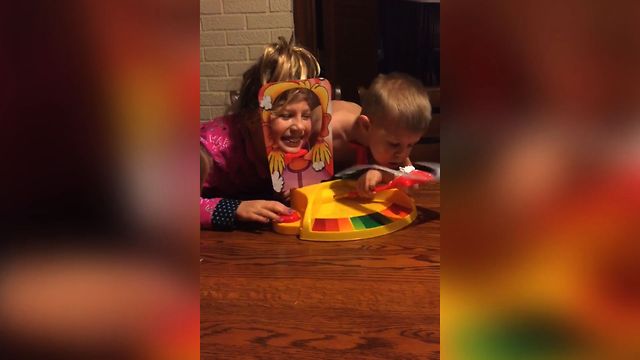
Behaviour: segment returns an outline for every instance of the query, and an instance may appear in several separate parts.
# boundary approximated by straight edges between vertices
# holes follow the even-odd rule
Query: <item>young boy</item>
[[[386,75],[378,75],[368,89],[360,89],[361,105],[342,101],[332,101],[332,126],[335,165],[337,171],[353,164],[377,164],[394,169],[411,164],[409,157],[412,148],[420,139],[428,127],[431,117],[431,107],[426,89],[419,81],[407,75],[399,73],[393,73]],[[391,180],[392,175],[372,168],[358,179],[357,189],[362,197],[373,197],[372,190],[377,184]]]

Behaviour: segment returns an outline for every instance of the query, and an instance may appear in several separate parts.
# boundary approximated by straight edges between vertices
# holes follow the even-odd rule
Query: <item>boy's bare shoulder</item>
[[[339,100],[333,100],[331,104],[332,108],[332,121],[334,125],[348,126],[354,123],[356,119],[361,113],[361,108],[358,104],[351,102]]]
[[[360,114],[361,110],[361,106],[355,103],[341,100],[332,100],[331,105],[332,103],[332,109],[334,113],[338,112],[342,112],[354,114],[354,116],[358,116]]]

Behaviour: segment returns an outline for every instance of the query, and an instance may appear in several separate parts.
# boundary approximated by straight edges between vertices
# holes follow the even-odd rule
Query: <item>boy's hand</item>
[[[357,182],[356,187],[359,196],[365,198],[369,199],[373,197],[373,191],[376,186],[383,181],[383,175],[381,171],[374,169],[372,169],[361,175]]]
[[[236,216],[239,221],[252,221],[264,223],[268,223],[270,221],[278,222],[281,215],[289,215],[292,211],[291,209],[281,203],[276,201],[258,200],[251,200],[249,201],[242,201],[236,210]]]

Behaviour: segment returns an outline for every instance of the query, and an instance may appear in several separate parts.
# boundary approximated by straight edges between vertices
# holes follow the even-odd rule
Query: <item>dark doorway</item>
[[[366,87],[377,74],[398,71],[409,74],[422,81],[425,86],[432,88],[438,88],[440,84],[439,1],[426,0],[294,0],[294,13],[295,31],[298,42],[314,52],[323,66],[323,76],[329,79],[333,85],[340,88],[342,100],[358,102],[357,87]]]
[[[381,50],[378,68],[379,72],[386,73],[397,71],[409,74],[422,81],[426,87],[438,87],[440,83],[440,70],[439,11],[440,3],[396,0],[379,0],[380,34],[380,44]]]

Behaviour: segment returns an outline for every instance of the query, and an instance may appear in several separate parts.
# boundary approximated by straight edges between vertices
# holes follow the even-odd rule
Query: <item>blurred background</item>
[[[2,245],[0,269],[0,322],[4,356],[10,358],[116,358],[123,359],[194,358],[198,357],[199,311],[199,258],[197,209],[194,204],[198,190],[196,151],[198,104],[198,1],[117,1],[99,2],[74,0],[62,2],[14,2],[0,10],[0,117],[5,125],[0,143],[4,169],[0,214]]]
[[[441,328],[443,359],[637,359],[640,352],[640,245],[640,178],[640,42],[635,29],[640,13],[639,2],[565,1],[490,1],[446,1],[441,8],[442,100],[442,235]]]

